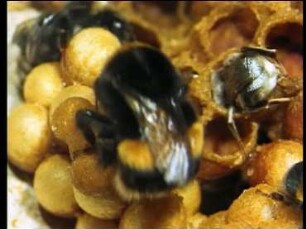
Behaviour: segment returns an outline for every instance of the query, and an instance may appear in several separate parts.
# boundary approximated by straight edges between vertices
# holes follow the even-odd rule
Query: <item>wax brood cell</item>
[[[257,13],[255,8],[248,7],[248,5],[238,4],[239,3],[228,5],[224,5],[219,7],[212,11],[208,17],[204,17],[201,21],[196,24],[194,28],[195,32],[198,33],[199,41],[204,53],[207,53],[208,57],[211,59],[226,51],[231,48],[236,47],[241,47],[252,43],[255,34],[260,24],[261,19]]]
[[[254,42],[260,46],[278,50],[277,57],[282,64],[286,70],[289,77],[296,78],[303,78],[303,66],[302,62],[303,58],[303,18],[301,14],[297,11],[288,11],[282,12],[281,12],[273,14],[273,15],[265,19],[261,24],[254,38]]]
[[[191,28],[192,22],[186,18],[187,14],[186,10],[188,3],[184,1],[172,2],[151,2],[139,1],[137,2],[122,2],[117,4],[117,6],[120,11],[131,24],[134,30],[137,40],[154,46],[160,48],[168,57],[178,55],[181,51],[189,48],[183,44],[188,37],[187,35]]]
[[[245,163],[252,151],[256,145],[258,126],[256,123],[248,121],[242,119],[237,121],[236,125],[241,137],[242,143],[244,147],[244,151],[242,151],[232,134],[227,127],[226,119],[219,117],[220,118],[215,118],[210,121],[205,125],[204,136],[204,144],[201,162],[199,171],[197,177],[204,180],[216,179],[232,172],[239,168]],[[206,166],[210,166],[207,169]]]

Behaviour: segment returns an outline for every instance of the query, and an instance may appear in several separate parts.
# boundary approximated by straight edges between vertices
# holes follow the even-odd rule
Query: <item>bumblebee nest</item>
[[[29,71],[22,87],[24,102],[11,110],[8,122],[8,158],[12,166],[34,176],[33,185],[36,197],[42,208],[56,217],[74,219],[72,228],[229,228],[296,228],[302,225],[302,212],[297,208],[293,208],[284,202],[268,197],[272,193],[281,189],[283,178],[290,165],[303,160],[302,149],[302,89],[289,104],[262,115],[258,122],[243,118],[237,118],[237,125],[247,156],[242,158],[238,145],[228,129],[224,115],[226,111],[215,102],[212,96],[211,75],[230,54],[243,46],[252,45],[279,50],[276,57],[284,67],[289,77],[300,82],[303,76],[302,59],[303,3],[298,1],[266,2],[249,1],[245,2],[183,1],[174,3],[166,2],[132,2],[120,1],[96,5],[97,9],[108,7],[120,13],[133,27],[137,40],[160,49],[183,75],[192,75],[188,88],[188,92],[200,113],[199,119],[204,128],[203,138],[204,144],[199,171],[196,177],[185,186],[173,190],[160,198],[147,198],[130,202],[123,199],[116,192],[111,181],[116,172],[114,166],[103,170],[99,165],[97,155],[75,124],[75,112],[81,108],[94,109],[95,101],[92,85],[97,73],[103,67],[105,62],[121,44],[117,39],[110,37],[109,32],[99,28],[85,29],[73,37],[66,50],[63,50],[61,60],[40,64]],[[28,2],[9,2],[8,14],[34,7],[40,11],[61,11],[67,4],[56,1],[35,3]],[[90,46],[86,39],[92,39],[95,46]],[[106,47],[102,56],[95,55],[101,50]],[[98,37],[105,37],[101,42]]]

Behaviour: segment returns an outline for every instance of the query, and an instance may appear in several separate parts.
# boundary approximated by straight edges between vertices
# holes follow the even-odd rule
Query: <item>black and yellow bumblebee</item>
[[[271,195],[273,199],[276,199],[284,202],[289,205],[301,208],[302,211],[303,209],[303,161],[300,161],[291,166],[283,180],[283,189],[278,192],[272,193]]]
[[[138,43],[132,43],[125,46],[108,61],[101,74],[94,84],[94,88],[97,101],[97,111],[81,110],[76,113],[77,126],[82,130],[87,140],[95,146],[100,156],[102,166],[116,164],[118,168],[115,178],[115,187],[122,197],[129,200],[144,197],[154,197],[159,196],[174,188],[185,184],[194,177],[197,171],[203,143],[203,126],[197,120],[197,115],[191,103],[186,97],[187,87],[182,81],[179,73],[165,55],[157,49],[150,46]]]
[[[13,37],[13,42],[19,46],[21,51],[21,57],[19,63],[19,68],[22,72],[26,72],[38,65],[45,62],[56,61],[60,60],[61,53],[68,43],[72,36],[84,28],[91,27],[101,27],[106,29],[116,35],[121,42],[130,42],[135,40],[133,29],[131,26],[120,14],[109,8],[104,8],[97,11],[93,11],[92,8],[93,1],[78,1],[76,2],[67,3],[64,9],[58,12],[43,12],[40,16],[26,21],[18,25]]]
[[[239,144],[240,147],[243,151],[243,145],[234,120],[234,114],[239,114],[243,116],[248,116],[252,113],[261,110],[270,108],[274,104],[286,103],[291,101],[291,97],[298,92],[300,88],[293,82],[291,82],[284,68],[276,58],[276,54],[277,50],[254,46],[247,46],[234,53],[225,60],[222,67],[212,75],[212,92],[214,100],[216,103],[227,108],[228,112],[227,116],[229,129]],[[283,93],[283,88],[279,85],[282,80],[286,86],[293,85],[291,93]]]

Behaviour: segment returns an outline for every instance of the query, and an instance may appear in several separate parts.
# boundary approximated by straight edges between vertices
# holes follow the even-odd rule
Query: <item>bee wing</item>
[[[162,167],[159,169],[163,171],[165,181],[169,184],[173,184],[180,185],[184,184],[188,180],[189,174],[189,168],[190,166],[188,152],[188,148],[184,143],[186,142],[180,141],[172,141],[171,146],[169,150],[166,154],[159,154],[156,161],[157,161],[157,166]]]
[[[164,176],[165,181],[169,184],[181,184],[186,183],[189,173],[189,158],[190,146],[187,137],[182,132],[185,126],[184,119],[178,118],[178,120],[174,120],[173,116],[175,115],[183,117],[183,113],[179,106],[178,108],[173,100],[168,110],[172,110],[172,112],[166,111],[149,98],[140,95],[131,91],[125,91],[124,94],[125,99],[132,109],[139,123],[139,128],[142,138],[148,145],[155,162],[155,166]],[[171,115],[168,113],[174,113]],[[177,126],[181,124],[181,127]]]

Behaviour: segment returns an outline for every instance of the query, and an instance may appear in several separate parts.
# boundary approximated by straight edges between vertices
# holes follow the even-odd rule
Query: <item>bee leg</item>
[[[289,98],[283,97],[285,98],[278,98],[270,99],[268,100],[266,105],[265,108],[268,109],[269,109],[270,105],[284,103],[285,103],[289,102],[293,99]]]
[[[234,113],[234,107],[232,106],[230,106],[228,110],[228,120],[227,122],[230,130],[232,134],[236,140],[239,146],[239,147],[243,153],[243,155],[247,155],[246,154],[243,143],[240,136],[238,131],[233,117]]]
[[[85,109],[86,110],[81,110],[77,112],[76,117],[76,121],[79,128],[83,133],[85,137],[91,144],[95,146],[99,154],[101,163],[104,166],[109,165],[115,162],[117,157],[116,149],[118,142],[116,138],[116,134],[114,124],[106,117],[96,112],[91,110]]]
[[[283,97],[281,98],[276,98],[268,100],[266,104],[257,108],[253,109],[252,112],[257,112],[265,110],[270,109],[271,104],[272,105],[275,105],[283,103],[287,103],[291,101],[292,99],[293,98]],[[250,113],[246,112],[241,112],[245,115],[247,115]]]
[[[192,105],[187,101],[182,101],[180,105],[185,119],[187,123],[187,126],[191,126],[196,120],[196,114],[194,109]]]

